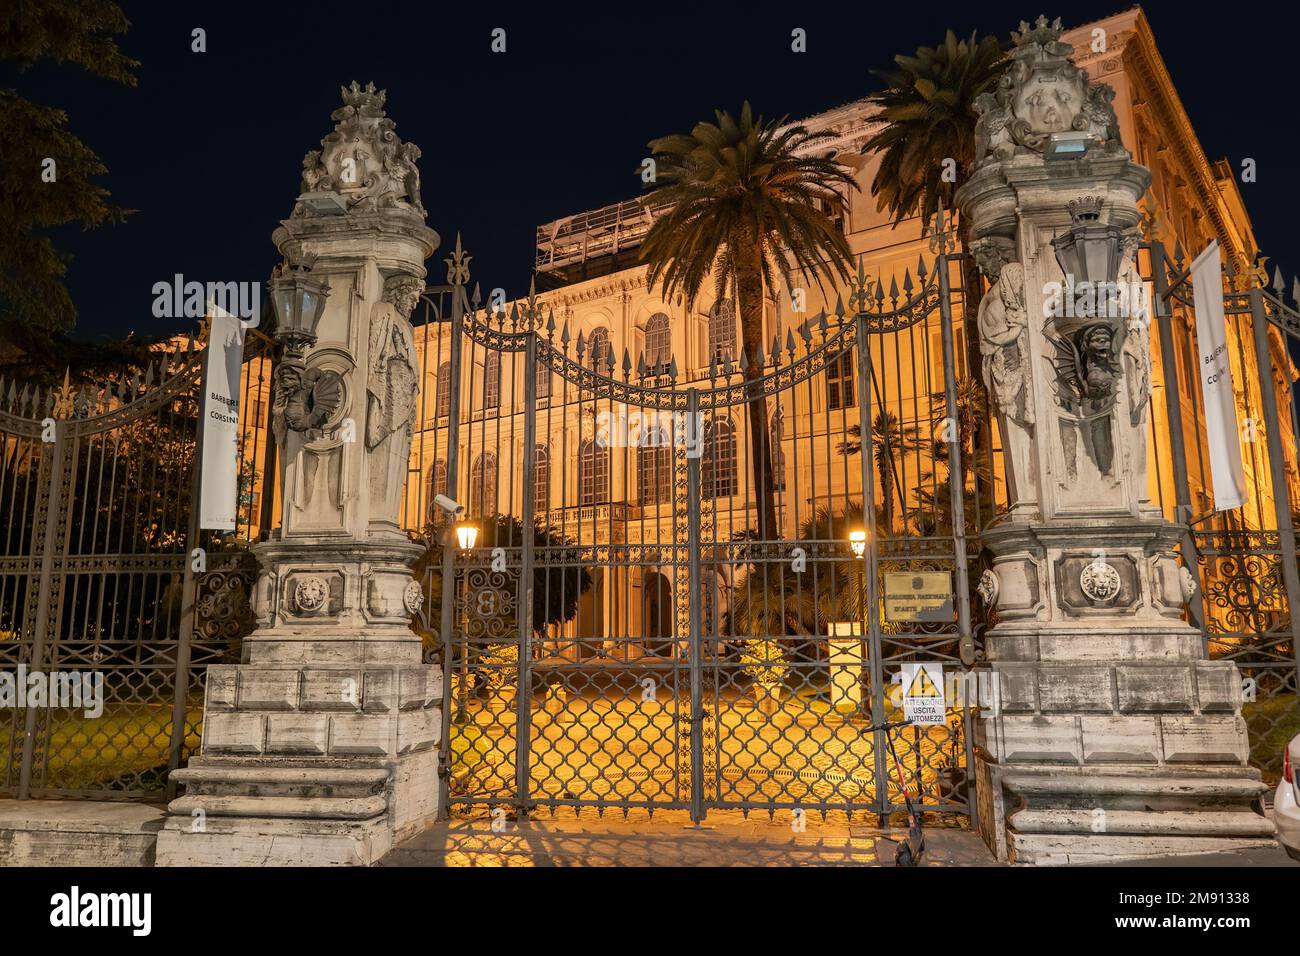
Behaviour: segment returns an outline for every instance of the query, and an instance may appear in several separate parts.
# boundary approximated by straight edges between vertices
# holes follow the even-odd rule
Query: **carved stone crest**
[[[1196,593],[1197,587],[1197,582],[1194,576],[1186,566],[1179,566],[1179,578],[1181,593],[1185,604],[1190,602]]]
[[[1025,21],[1012,36],[1015,46],[1011,53],[1011,63],[995,92],[982,94],[976,101],[976,166],[992,161],[1008,159],[1020,151],[1042,152],[1052,133],[1086,133],[1093,142],[1111,151],[1121,150],[1119,130],[1113,107],[1114,91],[1109,85],[1090,83],[1086,70],[1072,63],[1073,46],[1059,41],[1063,29],[1059,19],[1050,22],[1040,16],[1032,28]]]
[[[326,580],[317,574],[298,578],[294,590],[294,602],[299,611],[310,613],[319,610],[325,605],[329,595],[329,589]]]
[[[292,218],[309,217],[342,205],[345,211],[371,211],[391,207],[411,209],[421,216],[425,215],[420,194],[420,177],[416,164],[422,153],[414,144],[403,143],[395,132],[395,124],[384,112],[386,92],[369,83],[362,89],[354,80],[350,86],[340,89],[344,106],[330,114],[336,128],[321,140],[321,149],[311,151],[304,156],[301,184],[302,195],[292,214]],[[311,201],[312,196],[327,199],[323,206]]]
[[[1118,571],[1103,559],[1099,558],[1084,566],[1080,574],[1080,588],[1089,600],[1097,604],[1108,604],[1118,596],[1121,588],[1121,579]]]

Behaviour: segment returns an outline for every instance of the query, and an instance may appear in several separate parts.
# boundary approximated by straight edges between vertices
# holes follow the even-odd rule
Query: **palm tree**
[[[795,271],[813,277],[821,288],[823,278],[847,280],[852,260],[847,241],[825,210],[837,211],[843,204],[842,191],[858,188],[846,166],[833,159],[812,155],[812,147],[832,135],[755,118],[747,101],[737,118],[716,110],[716,123],[699,122],[690,133],[657,138],[649,144],[656,171],[654,192],[643,201],[661,212],[642,243],[639,258],[648,265],[647,286],[660,285],[665,298],[682,293],[691,307],[706,279],[712,276],[719,301],[732,291],[739,315],[743,348],[742,374],[749,383],[762,376],[764,288],[774,289],[777,274],[792,289]],[[758,388],[752,388],[748,407],[753,484],[757,498],[759,533],[766,538],[775,537],[777,525],[766,399]]]
[[[876,118],[885,124],[864,144],[863,152],[882,152],[881,163],[870,188],[880,210],[893,214],[895,225],[918,214],[927,228],[942,207],[953,209],[953,192],[971,174],[976,158],[974,104],[981,95],[992,92],[1010,63],[993,35],[959,41],[950,29],[938,48],[919,47],[914,56],[896,55],[896,70],[874,72],[887,86],[867,99],[881,109]],[[974,371],[979,353],[978,335],[973,319],[982,291],[978,267],[969,254],[963,264],[968,358]],[[958,237],[964,252],[970,253],[971,225],[964,221],[958,223]]]
[[[777,636],[812,637],[824,633],[829,622],[863,620],[865,613],[864,594],[857,577],[861,572],[855,559],[847,557],[841,560],[812,559],[804,573],[793,572],[785,561],[775,565],[766,562],[747,565],[733,596],[727,633],[743,640],[766,639]],[[804,522],[800,530],[800,542],[824,546],[847,543],[850,531],[863,526],[863,508],[861,502],[849,501],[842,512],[834,513],[823,507]]]
[[[872,420],[873,459],[882,496],[881,516],[886,534],[894,532],[894,505],[895,495],[900,509],[906,509],[907,503],[899,476],[898,458],[920,448],[922,444],[917,428],[903,425],[893,412],[882,410]],[[861,452],[861,426],[854,425],[847,428],[848,438],[838,446],[841,453],[850,456]]]
[[[871,188],[879,209],[894,215],[895,225],[918,214],[927,225],[933,221],[941,206],[952,209],[955,190],[972,172],[976,157],[975,132],[976,120],[975,103],[983,94],[992,92],[1010,64],[994,36],[959,41],[951,30],[938,48],[919,47],[914,56],[895,56],[896,71],[873,71],[887,86],[867,99],[881,109],[876,118],[884,124],[863,146],[863,152],[882,152],[882,158]],[[970,223],[959,223],[959,236],[964,246],[970,238]],[[953,164],[955,176],[947,174]]]

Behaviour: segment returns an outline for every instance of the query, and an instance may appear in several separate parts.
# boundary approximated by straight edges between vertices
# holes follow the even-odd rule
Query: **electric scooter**
[[[899,786],[904,798],[908,822],[908,834],[906,839],[898,844],[895,853],[895,865],[902,867],[917,866],[925,850],[925,843],[919,815],[914,805],[904,776],[901,762],[898,758],[890,730],[911,726],[908,721],[895,721],[871,725],[871,731],[884,730]]]

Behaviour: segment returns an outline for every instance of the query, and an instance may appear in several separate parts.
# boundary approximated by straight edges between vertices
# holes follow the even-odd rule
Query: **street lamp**
[[[463,550],[469,550],[474,548],[476,543],[479,531],[477,525],[472,522],[461,522],[456,525],[456,534],[459,547]]]
[[[851,530],[849,536],[850,547],[856,558],[860,559],[865,558],[867,538],[867,534],[865,530],[861,529]]]
[[[316,329],[322,315],[329,293],[328,282],[312,277],[308,271],[311,262],[300,261],[294,269],[287,263],[274,274],[268,283],[272,305],[277,320],[276,337],[283,345],[286,360],[300,361],[305,353],[317,340]]]
[[[1057,261],[1066,277],[1072,277],[1074,284],[1090,283],[1095,287],[1103,284],[1112,285],[1116,282],[1121,260],[1122,230],[1114,224],[1101,222],[1100,217],[1104,202],[1103,198],[1089,196],[1067,202],[1067,207],[1071,216],[1071,226],[1068,232],[1051,240]]]

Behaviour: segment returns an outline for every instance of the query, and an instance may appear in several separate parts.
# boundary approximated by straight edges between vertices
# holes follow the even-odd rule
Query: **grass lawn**
[[[43,736],[39,734],[33,788],[114,792],[162,790],[165,785],[172,724],[172,703],[162,703],[116,703],[106,706],[99,718],[89,719],[80,711],[54,710],[49,717],[53,724],[47,749],[42,747]],[[16,783],[22,742],[12,740],[15,729],[8,721],[0,726],[0,761],[9,761],[13,741],[12,780]],[[186,720],[191,729],[186,740],[191,751],[197,751],[199,744],[198,726],[202,717],[202,700],[191,700]],[[21,738],[23,713],[19,711],[17,734]]]
[[[1288,741],[1300,731],[1300,701],[1295,694],[1281,694],[1243,705],[1242,712],[1247,722],[1249,735],[1251,764],[1263,771],[1265,779],[1272,785],[1276,784],[1281,775],[1283,750]]]

